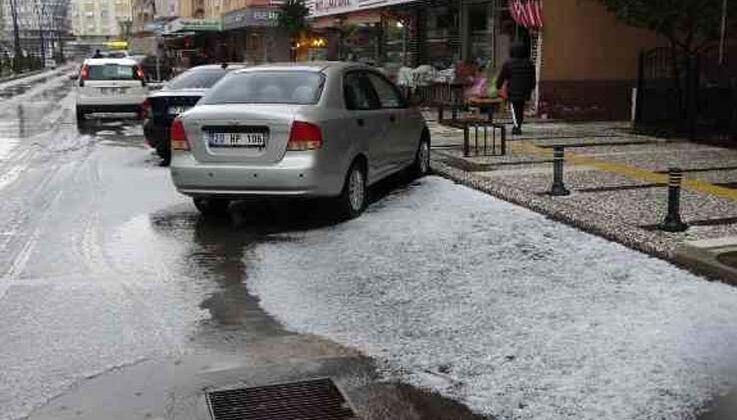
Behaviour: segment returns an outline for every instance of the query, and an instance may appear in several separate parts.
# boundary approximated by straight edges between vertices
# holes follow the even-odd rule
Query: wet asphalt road
[[[304,219],[303,213],[321,215],[320,204],[261,205],[237,204],[229,219],[203,220],[188,199],[175,193],[166,170],[144,144],[140,122],[119,117],[92,120],[80,130],[75,123],[73,85],[65,75],[57,75],[0,88],[0,209],[0,413],[0,419],[209,419],[204,394],[207,389],[267,384],[331,375],[342,387],[365,419],[459,419],[476,418],[458,405],[403,385],[378,383],[373,363],[358,353],[317,337],[300,335],[285,330],[259,308],[257,301],[246,293],[249,247],[269,239],[269,233],[300,229],[317,229],[335,221],[320,216]]]

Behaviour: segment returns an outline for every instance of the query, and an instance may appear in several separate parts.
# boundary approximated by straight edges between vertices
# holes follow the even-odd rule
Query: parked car
[[[99,112],[129,112],[141,114],[142,106],[148,92],[143,71],[133,60],[122,58],[103,58],[99,59],[88,59],[84,61],[77,79],[76,98],[77,123],[82,124],[88,114]]]
[[[221,65],[207,65],[195,67],[186,71],[165,84],[160,91],[150,94],[144,103],[144,134],[148,144],[156,150],[158,155],[162,157],[164,165],[169,165],[171,154],[169,142],[169,132],[172,121],[180,114],[194,106],[207,91],[211,87],[229,72],[245,68],[244,65],[232,64],[223,64]]]
[[[396,172],[409,168],[419,176],[429,171],[430,135],[421,113],[406,102],[395,85],[379,72],[365,65],[354,63],[300,63],[279,65],[265,65],[232,72],[215,85],[194,108],[175,119],[171,128],[171,175],[178,192],[193,197],[195,206],[204,214],[222,213],[226,210],[231,200],[248,197],[335,197],[339,211],[347,218],[359,216],[367,206],[367,187]]]

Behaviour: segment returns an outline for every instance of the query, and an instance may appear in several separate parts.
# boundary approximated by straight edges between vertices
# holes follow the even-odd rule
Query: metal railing
[[[464,138],[463,147],[463,153],[464,157],[479,156],[501,156],[506,155],[506,128],[504,125],[491,122],[465,122],[463,125]]]

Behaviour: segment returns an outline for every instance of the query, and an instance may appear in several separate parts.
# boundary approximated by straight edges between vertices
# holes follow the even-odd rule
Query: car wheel
[[[362,214],[367,206],[367,201],[366,171],[360,161],[356,161],[351,166],[346,176],[344,186],[339,199],[339,209],[342,217],[349,219],[357,217]]]
[[[222,216],[227,214],[228,208],[231,201],[226,199],[206,198],[194,198],[193,201],[195,206],[200,212],[202,214],[206,216]]]
[[[86,123],[86,113],[82,108],[78,107],[76,109],[76,120],[78,125],[80,126]]]
[[[415,160],[411,168],[411,172],[413,177],[417,178],[425,176],[430,173],[430,143],[424,134],[419,145],[415,156]]]

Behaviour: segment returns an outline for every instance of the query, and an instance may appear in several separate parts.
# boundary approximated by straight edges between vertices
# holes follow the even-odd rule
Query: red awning
[[[543,27],[543,21],[542,0],[510,0],[509,7],[511,16],[518,24],[526,28],[533,29],[539,29]]]

